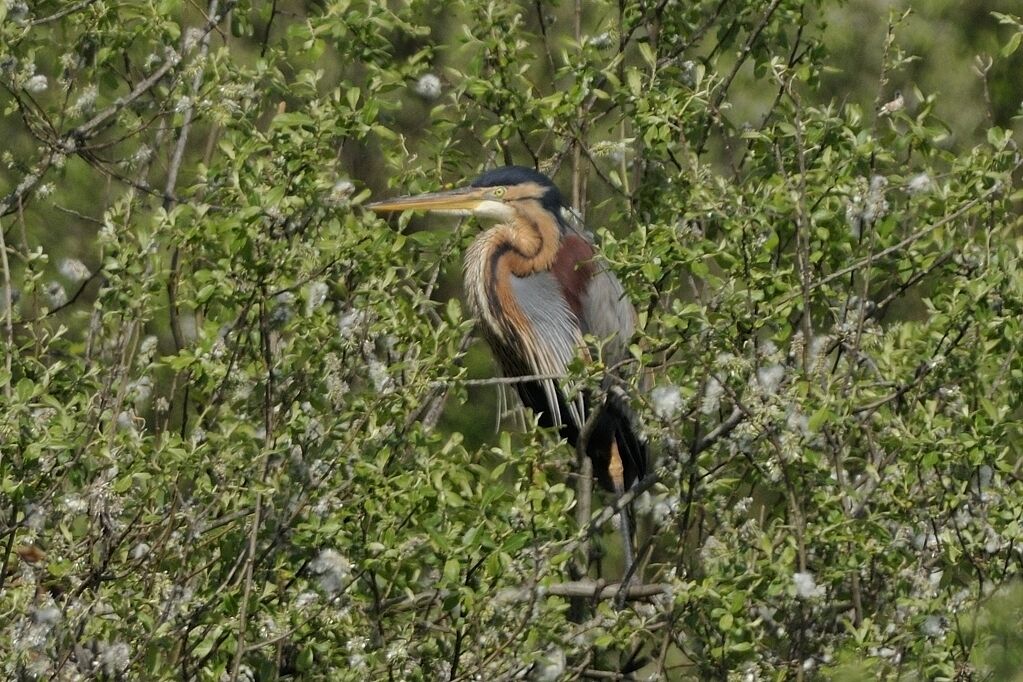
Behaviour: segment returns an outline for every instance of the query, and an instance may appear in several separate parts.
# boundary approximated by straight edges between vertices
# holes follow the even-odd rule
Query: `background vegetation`
[[[515,2],[0,0],[0,333],[0,668],[8,679],[1020,679],[1023,357],[1020,187],[1022,27],[1015,2],[761,0]],[[608,499],[577,492],[574,453],[522,417],[494,430],[498,402],[491,365],[459,303],[460,256],[479,225],[404,217],[389,225],[361,209],[368,197],[431,190],[510,161],[548,171],[594,230],[640,312],[629,387],[657,462],[635,493],[643,580],[621,609],[596,585],[590,598],[573,593],[584,578],[616,580],[620,574]],[[575,367],[572,386],[596,385],[600,365]]]

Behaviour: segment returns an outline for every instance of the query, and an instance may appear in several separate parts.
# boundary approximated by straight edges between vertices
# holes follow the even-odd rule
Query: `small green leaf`
[[[456,325],[462,320],[462,314],[459,301],[455,298],[449,298],[446,308],[448,320]]]
[[[639,50],[645,62],[652,68],[656,67],[657,60],[653,50],[649,42],[645,41],[639,41],[638,46]]]
[[[1009,57],[1017,51],[1023,39],[1023,32],[1016,32],[1001,49],[1001,55],[1004,57]]]
[[[815,433],[819,431],[821,427],[830,420],[832,416],[830,411],[825,407],[823,407],[812,414],[808,420],[808,428],[810,431]]]
[[[312,647],[304,647],[296,658],[296,666],[298,670],[304,672],[312,669],[314,661],[314,651]]]

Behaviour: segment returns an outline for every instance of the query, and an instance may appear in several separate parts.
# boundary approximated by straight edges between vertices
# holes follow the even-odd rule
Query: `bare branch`
[[[67,16],[75,13],[95,3],[98,0],[81,0],[51,15],[30,21],[30,26],[37,26],[59,20]]]
[[[12,358],[14,351],[14,341],[12,317],[13,300],[12,283],[6,243],[2,226],[0,226],[0,264],[2,264],[2,272],[4,289],[3,294],[5,343],[4,356],[5,370],[4,391],[5,397],[10,400],[12,393]]]
[[[97,134],[104,125],[122,110],[150,91],[154,87],[173,69],[181,63],[181,56],[172,50],[168,49],[162,65],[148,77],[136,85],[128,95],[119,98],[111,105],[98,113],[88,121],[72,129],[50,144],[51,148],[30,174],[9,194],[0,201],[0,217],[7,215],[17,209],[18,203],[23,201],[39,183],[57,157],[80,152],[82,143]],[[204,40],[217,24],[221,17],[212,12],[210,18],[202,29]],[[232,0],[227,5],[234,5]]]
[[[549,585],[544,588],[547,593],[558,596],[589,598],[596,600],[623,599],[628,600],[637,600],[648,599],[652,597],[671,595],[673,587],[669,584],[637,584],[607,583],[601,580],[579,580]]]
[[[916,231],[899,242],[880,251],[875,254],[871,254],[810,284],[809,290],[812,291],[824,286],[881,258],[898,252],[936,230],[960,218],[998,192],[1002,191],[1001,184],[996,184],[980,195],[964,204],[954,212],[935,222]],[[801,290],[779,299],[779,303],[784,304],[804,294]],[[1023,160],[1014,167],[1013,173],[1023,166]]]

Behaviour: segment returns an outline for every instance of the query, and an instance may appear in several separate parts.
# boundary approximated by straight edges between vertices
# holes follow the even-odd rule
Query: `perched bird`
[[[565,204],[559,190],[547,176],[526,167],[508,166],[485,172],[467,187],[370,203],[367,207],[377,212],[424,210],[494,219],[498,224],[479,234],[466,253],[464,267],[465,290],[470,308],[506,377],[556,377],[566,375],[569,363],[576,357],[590,358],[583,335],[591,335],[603,341],[604,361],[610,366],[623,357],[635,326],[635,311],[617,278],[596,256],[591,239]],[[621,495],[647,472],[646,446],[637,433],[625,394],[606,379],[599,395],[585,393],[569,400],[556,378],[538,378],[515,383],[521,401],[538,415],[540,425],[555,428],[575,448],[581,439],[602,487]],[[631,573],[633,557],[628,513],[621,514],[627,576]]]

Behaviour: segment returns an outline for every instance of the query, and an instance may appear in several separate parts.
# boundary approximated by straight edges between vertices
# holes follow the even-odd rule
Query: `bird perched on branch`
[[[604,360],[610,365],[623,357],[635,325],[635,311],[617,278],[596,256],[591,240],[564,202],[558,189],[548,177],[527,167],[510,166],[489,170],[466,187],[448,191],[396,198],[367,205],[376,212],[424,210],[492,219],[499,224],[481,233],[466,252],[464,274],[467,301],[504,374],[510,377],[563,377],[574,357],[591,357],[583,336],[590,335],[606,342],[603,346]],[[569,398],[556,378],[530,379],[514,384],[523,403],[537,414],[541,426],[557,428],[563,437],[592,460],[596,478],[604,488],[621,495],[646,473],[646,447],[636,431],[625,394],[607,378],[600,390]],[[621,514],[627,576],[632,572],[633,555],[627,511]]]

